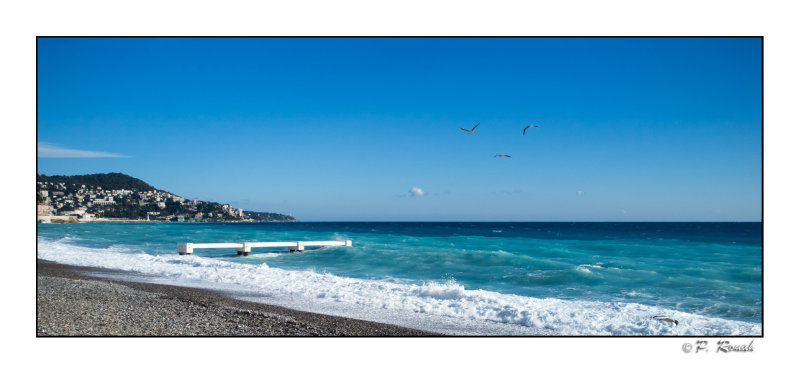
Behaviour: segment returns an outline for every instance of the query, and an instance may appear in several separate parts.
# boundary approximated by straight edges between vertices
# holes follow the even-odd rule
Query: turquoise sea
[[[749,336],[762,335],[762,223],[572,223],[470,222],[298,222],[292,223],[113,223],[37,224],[37,257],[66,264],[130,271],[132,280],[216,289],[238,298],[316,312],[377,321],[457,335],[708,335]],[[353,247],[307,248],[303,253],[290,253],[286,248],[255,248],[249,256],[236,256],[235,249],[196,249],[193,256],[180,256],[177,251],[178,242],[345,240],[353,241]],[[677,326],[651,318],[664,315],[679,321]]]

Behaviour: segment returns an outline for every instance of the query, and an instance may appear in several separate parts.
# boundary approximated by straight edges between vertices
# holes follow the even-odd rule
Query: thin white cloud
[[[425,192],[421,189],[417,187],[413,187],[409,190],[409,194],[412,196],[421,196],[425,195]]]
[[[124,158],[128,156],[98,151],[93,151],[70,149],[46,142],[37,142],[37,157],[44,158]]]
[[[492,193],[496,195],[506,195],[510,196],[515,195],[527,194],[527,191],[520,189],[515,189],[513,190],[509,190],[493,191]]]
[[[576,192],[577,196],[582,196],[584,192],[582,191],[584,190],[579,190]]]

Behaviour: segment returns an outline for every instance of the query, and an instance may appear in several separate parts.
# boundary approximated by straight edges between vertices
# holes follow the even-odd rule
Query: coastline
[[[269,221],[247,220],[235,220],[193,221],[184,221],[180,222],[160,220],[130,219],[118,218],[96,218],[89,220],[83,219],[79,219],[72,217],[67,218],[56,216],[44,216],[47,218],[37,217],[37,223],[53,223],[57,224],[72,223],[105,223],[109,222],[138,223],[287,223],[300,222],[298,221]]]
[[[87,272],[101,273],[109,270],[73,266],[37,259],[37,314],[36,337],[63,336],[284,336],[343,336],[366,337],[437,336],[438,334],[393,325],[295,310],[282,307],[238,300],[211,290],[146,283],[115,280],[86,275]]]

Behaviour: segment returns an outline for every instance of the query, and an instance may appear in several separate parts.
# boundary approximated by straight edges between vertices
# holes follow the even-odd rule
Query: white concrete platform
[[[268,247],[288,247],[291,252],[302,252],[306,246],[352,246],[352,240],[339,240],[335,241],[294,241],[272,242],[240,242],[218,243],[178,243],[177,248],[180,255],[190,255],[198,248],[236,248],[237,254],[246,256],[251,252],[251,248]]]

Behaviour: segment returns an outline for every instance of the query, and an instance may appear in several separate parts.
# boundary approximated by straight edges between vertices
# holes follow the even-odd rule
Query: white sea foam
[[[594,265],[590,264],[583,264],[576,267],[576,270],[587,273],[591,273],[591,270],[588,268],[593,268],[602,269],[603,267],[599,265],[595,264]]]
[[[286,254],[284,253],[280,253],[268,252],[266,253],[250,253],[247,257],[254,258],[272,258],[282,256]]]
[[[480,290],[470,290],[453,280],[417,284],[395,280],[364,280],[311,271],[292,271],[261,265],[244,264],[197,256],[155,255],[139,253],[115,246],[108,248],[91,248],[74,245],[65,240],[51,241],[39,238],[38,243],[38,258],[68,264],[134,271],[150,277],[157,282],[216,289],[243,294],[250,300],[273,303],[298,309],[390,323],[437,332],[461,335],[525,334],[540,335],[761,335],[761,324],[713,318],[634,303],[605,302],[535,298]],[[652,319],[656,315],[667,315],[681,322],[676,326]],[[592,265],[580,265],[588,270]]]
[[[642,292],[634,290],[630,290],[632,291],[623,292],[622,294],[627,296],[634,297],[653,297],[653,296],[647,293]]]

